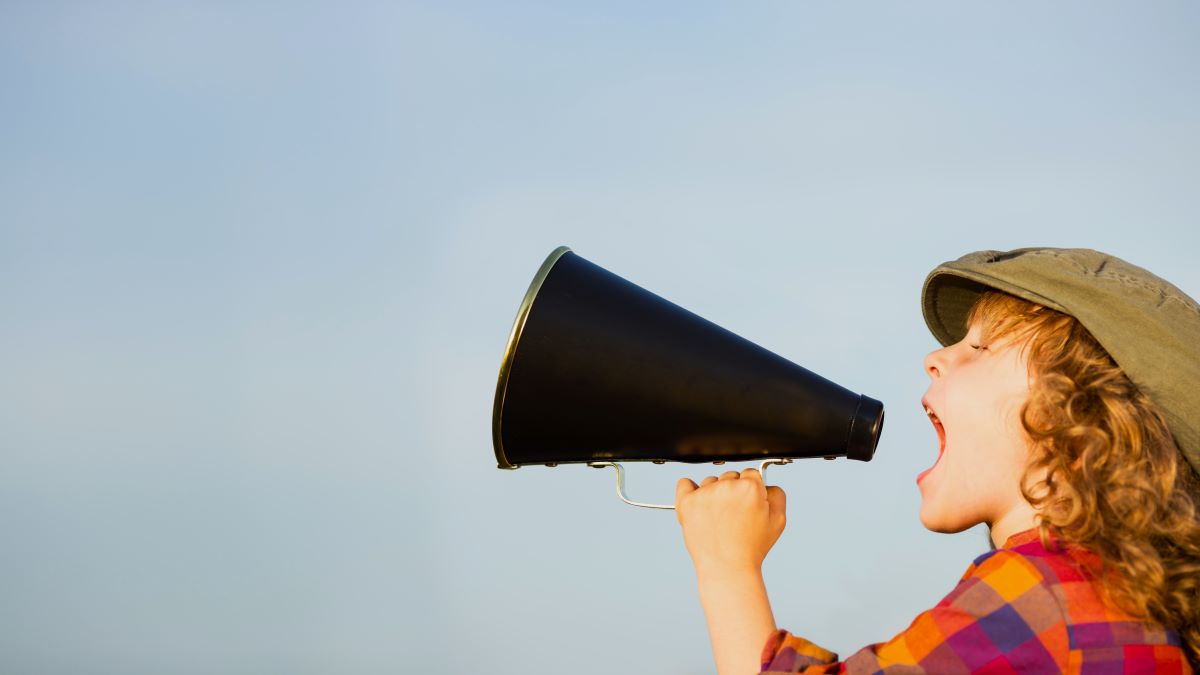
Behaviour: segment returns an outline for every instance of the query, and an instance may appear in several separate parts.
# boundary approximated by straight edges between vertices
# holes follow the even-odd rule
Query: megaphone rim
[[[494,401],[492,427],[494,448],[500,469],[515,469],[519,466],[508,462],[504,450],[501,429],[502,414],[510,371],[525,324],[539,291],[556,263],[567,253],[572,252],[566,245],[555,248],[545,259],[532,280],[519,306],[505,349],[500,369]]]

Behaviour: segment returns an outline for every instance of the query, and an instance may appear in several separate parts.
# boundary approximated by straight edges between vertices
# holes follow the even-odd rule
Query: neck
[[[991,539],[996,548],[1001,548],[1010,536],[1036,526],[1036,512],[1032,506],[1022,500],[1022,503],[1011,509],[993,522],[989,524]]]

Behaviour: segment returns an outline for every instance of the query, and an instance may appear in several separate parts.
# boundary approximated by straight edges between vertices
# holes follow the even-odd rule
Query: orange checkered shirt
[[[1100,568],[1099,558],[1087,550],[1050,543],[1050,548],[1043,546],[1036,528],[1012,535],[1003,547],[978,557],[968,568],[955,588],[933,608],[919,614],[908,628],[888,641],[866,646],[841,662],[834,653],[781,629],[769,638],[762,655],[762,673],[1117,673],[1192,674],[1178,633],[1161,625],[1141,622],[1102,603],[1095,580]]]

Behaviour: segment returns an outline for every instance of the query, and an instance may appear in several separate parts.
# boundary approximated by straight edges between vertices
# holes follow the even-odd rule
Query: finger
[[[753,468],[747,468],[741,471],[740,477],[744,479],[751,479],[759,481],[761,484],[762,480],[762,475],[757,469]]]
[[[682,527],[684,516],[683,511],[680,507],[682,499],[688,494],[697,489],[696,484],[688,478],[684,477],[677,480],[675,500],[674,504],[677,520]]]
[[[688,494],[697,489],[696,484],[688,478],[684,477],[678,480],[676,486],[676,492],[674,504],[677,518],[681,525],[683,524],[683,518],[681,509],[679,508],[681,500]]]
[[[689,478],[683,477],[678,480],[676,486],[676,503],[684,495],[696,490],[698,486]]]
[[[717,481],[719,479],[715,476],[709,476],[701,480],[700,486],[702,487],[708,485]]]
[[[739,478],[740,474],[739,472],[734,470],[724,472],[719,478],[723,480],[734,479]]]
[[[740,475],[743,480],[747,482],[762,499],[767,496],[765,491],[761,474],[757,469],[751,468],[747,468],[742,471]]]
[[[773,514],[777,513],[782,514],[786,514],[786,494],[783,489],[777,486],[770,486],[766,488],[767,494],[767,499],[769,506],[769,512]]]

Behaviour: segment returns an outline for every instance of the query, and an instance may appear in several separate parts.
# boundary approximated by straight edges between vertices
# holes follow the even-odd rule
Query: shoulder
[[[953,590],[932,608],[920,616],[914,625],[921,633],[939,636],[938,643],[922,660],[930,672],[973,672],[978,669],[998,668],[1007,672],[1061,672],[1068,664],[1069,643],[1068,616],[1054,590],[1054,581],[1038,563],[1037,557],[1016,549],[999,549],[979,556],[969,567]]]
[[[1099,560],[1088,551],[1074,547],[1065,547],[1059,541],[1052,539],[1048,547],[1044,545],[1034,529],[1012,537],[1008,546],[978,556],[967,569],[961,580],[965,582],[971,580],[993,586],[1011,596],[1032,588],[1036,585],[1056,588],[1067,584],[1082,583],[1090,586],[1099,573]]]
[[[1086,549],[1053,541],[1047,549],[1037,537],[1016,546],[992,551],[976,558],[952,593],[943,601],[979,617],[986,617],[982,622],[1003,622],[1008,629],[1024,633],[1023,623],[1032,633],[1042,635],[1044,643],[1093,655],[1123,650],[1132,645],[1178,646],[1177,634],[1153,622],[1143,622],[1115,608],[1105,601],[1101,590],[1102,564],[1098,556]]]
[[[1024,609],[1034,602],[1048,610],[1054,610],[1062,619],[1062,609],[1059,599],[1053,589],[1061,582],[1056,554],[1048,552],[1038,544],[993,550],[976,558],[964,573],[958,585],[939,604],[978,610],[997,609],[1003,605],[1020,604]]]
[[[915,664],[927,672],[975,672],[982,669],[995,669],[999,672],[1060,672],[1067,666],[1069,646],[1065,615],[1044,575],[1029,557],[1011,549],[1001,549],[978,556],[950,593],[931,608],[918,615],[907,629],[887,642],[873,645],[852,655],[847,663],[851,672],[878,672],[877,664]]]
[[[994,550],[980,556],[970,565],[959,583],[940,603],[955,614],[971,618],[976,625],[972,629],[979,637],[988,636],[988,642],[1005,652],[1019,648],[1040,660],[1061,662],[1068,647],[1068,626],[1070,618],[1059,590],[1059,580],[1052,567],[1047,566],[1044,554],[1049,553],[1039,544]]]
[[[1018,555],[1044,578],[1042,582],[1059,604],[1066,626],[1069,647],[1079,652],[1084,662],[1127,659],[1132,662],[1152,657],[1154,663],[1174,663],[1184,658],[1181,638],[1178,632],[1154,620],[1132,615],[1108,601],[1103,590],[1104,564],[1098,555],[1085,547],[1053,541],[1047,550],[1036,540],[1010,550],[1010,554]]]

